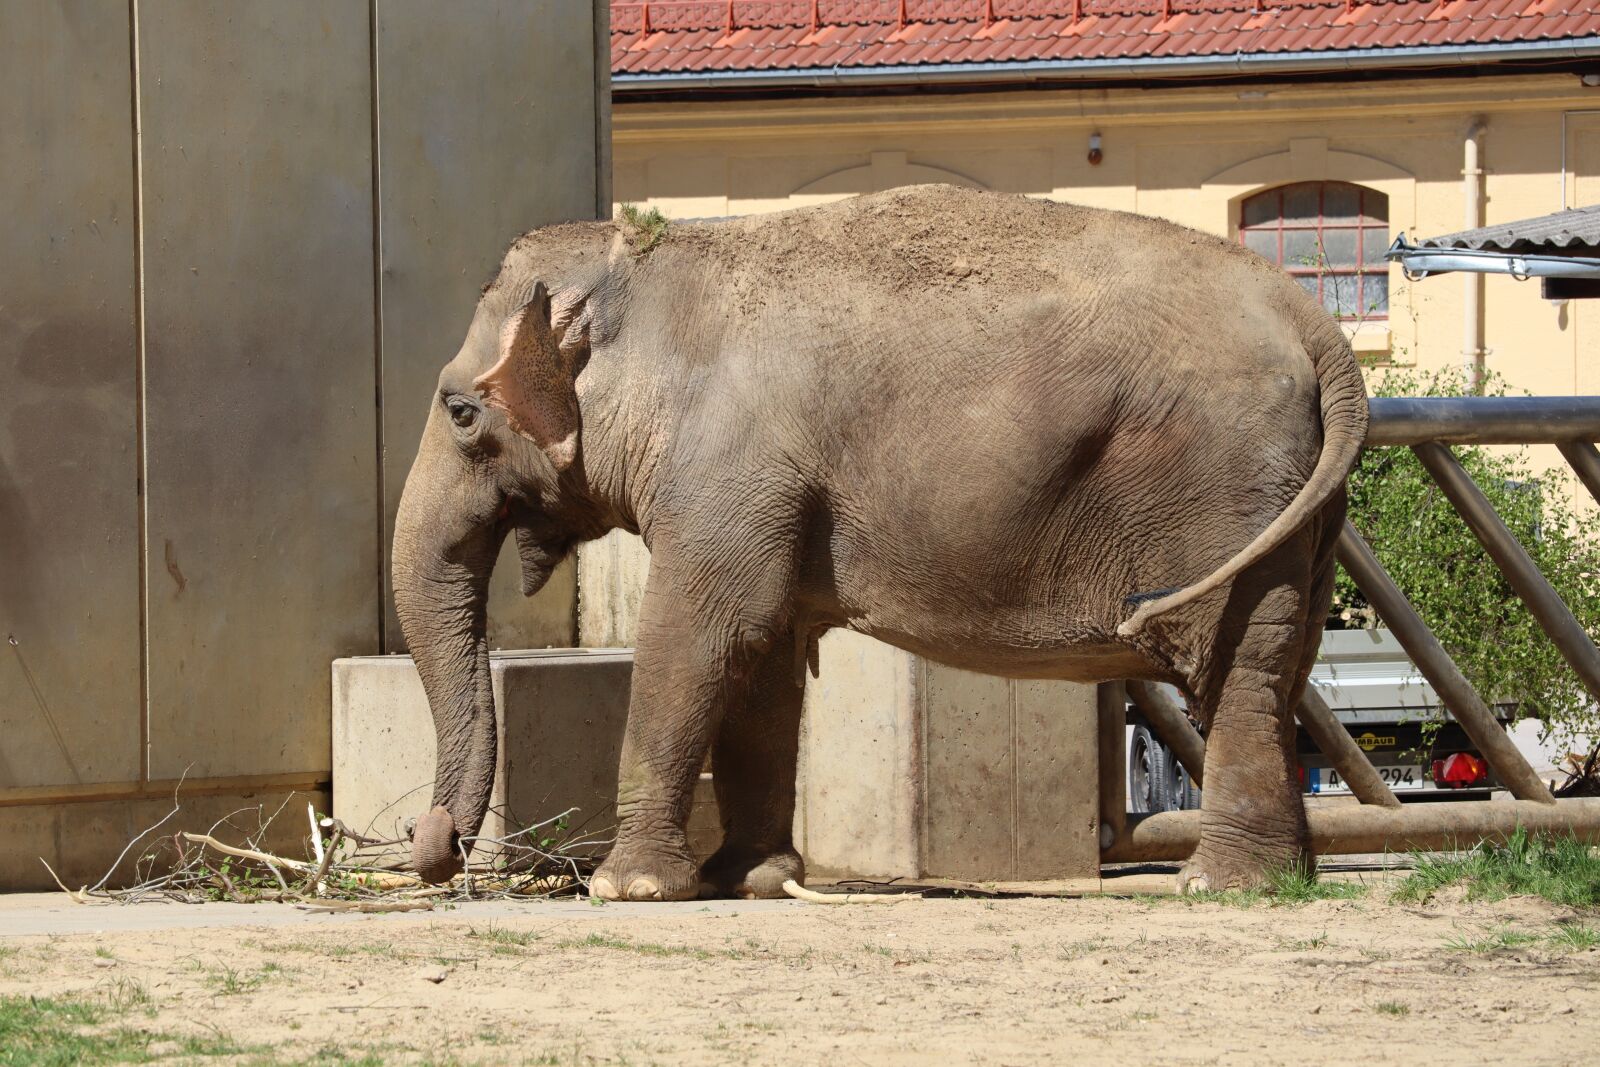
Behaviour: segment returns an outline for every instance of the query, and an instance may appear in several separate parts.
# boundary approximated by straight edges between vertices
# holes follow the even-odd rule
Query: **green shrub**
[[[1580,745],[1584,736],[1600,735],[1600,710],[1409,448],[1388,447],[1365,450],[1350,480],[1350,519],[1480,694],[1489,701],[1517,701],[1520,716],[1539,718],[1550,736],[1562,745]],[[1579,522],[1562,468],[1532,474],[1525,450],[1457,446],[1453,453],[1592,638],[1600,632],[1600,535],[1592,518]],[[1455,396],[1467,393],[1461,372],[1449,370],[1428,376],[1392,369],[1368,382],[1372,396]],[[1340,570],[1329,628],[1352,629],[1379,625],[1375,615],[1350,578]],[[1485,395],[1506,395],[1505,382],[1491,378]]]

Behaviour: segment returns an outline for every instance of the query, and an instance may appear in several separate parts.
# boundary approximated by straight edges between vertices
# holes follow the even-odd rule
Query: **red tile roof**
[[[611,67],[623,84],[638,75],[826,71],[989,64],[1097,65],[1096,61],[1288,55],[1438,49],[1442,59],[1465,46],[1501,46],[1507,54],[1536,43],[1600,37],[1600,2],[1589,0],[1088,0],[611,0]]]

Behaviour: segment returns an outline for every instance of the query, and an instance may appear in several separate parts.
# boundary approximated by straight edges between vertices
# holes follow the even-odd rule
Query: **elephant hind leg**
[[[795,803],[798,738],[803,698],[803,676],[797,685],[792,636],[784,633],[755,667],[744,692],[726,708],[713,749],[713,779],[724,837],[720,849],[703,864],[700,874],[702,895],[750,898],[784,897],[783,881],[804,882],[804,864],[794,846],[792,832]]]
[[[1195,688],[1211,725],[1208,733],[1200,842],[1178,877],[1179,892],[1260,887],[1273,871],[1314,865],[1298,778],[1292,697],[1301,690],[1308,667],[1306,616],[1318,584],[1311,579],[1311,561],[1304,556],[1237,582],[1223,621],[1209,679]]]

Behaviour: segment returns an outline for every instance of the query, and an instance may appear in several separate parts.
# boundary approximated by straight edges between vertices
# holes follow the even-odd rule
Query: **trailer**
[[[1460,725],[1447,712],[1441,699],[1389,630],[1327,630],[1309,681],[1340,725],[1403,804],[1445,799],[1486,799],[1500,784],[1487,760]],[[1146,813],[1200,808],[1201,793],[1178,756],[1159,735],[1135,699],[1127,701],[1128,786],[1129,811]],[[1302,787],[1307,796],[1349,796],[1352,790],[1303,724],[1297,726],[1296,748]],[[1495,702],[1490,709],[1503,728],[1515,720],[1517,704]],[[1176,688],[1157,686],[1174,701],[1181,699]]]

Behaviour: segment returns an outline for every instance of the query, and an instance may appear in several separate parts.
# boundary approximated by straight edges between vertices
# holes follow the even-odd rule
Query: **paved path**
[[[788,910],[808,906],[798,901],[747,901],[727,900],[595,906],[586,900],[510,901],[474,901],[425,911],[383,914],[305,912],[286,904],[269,903],[251,904],[222,903],[190,904],[147,902],[131,905],[74,903],[60,893],[0,894],[0,936],[87,934],[132,931],[265,926],[276,927],[362,923],[427,923],[446,918],[469,921],[508,918],[618,919],[631,916],[656,918],[702,914],[722,916]]]

